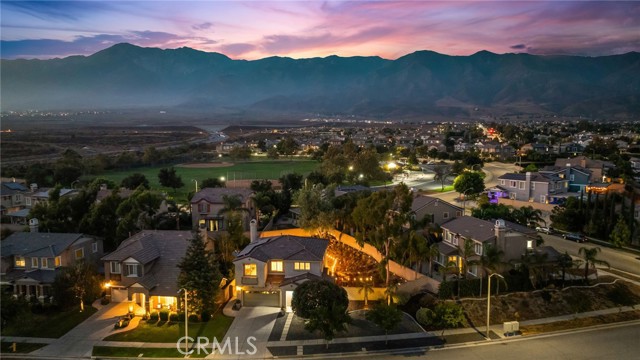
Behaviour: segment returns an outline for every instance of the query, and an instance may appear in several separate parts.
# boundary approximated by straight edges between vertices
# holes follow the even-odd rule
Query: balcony
[[[256,277],[251,277],[243,276],[241,280],[242,281],[242,285],[257,285],[258,283],[258,278]]]

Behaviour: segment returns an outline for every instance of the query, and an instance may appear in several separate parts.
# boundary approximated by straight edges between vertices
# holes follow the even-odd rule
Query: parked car
[[[563,238],[569,240],[579,242],[585,242],[586,240],[585,236],[579,233],[567,233],[563,235]]]
[[[554,232],[553,228],[549,227],[541,227],[539,226],[534,229],[538,232],[540,232],[548,234],[552,234]]]

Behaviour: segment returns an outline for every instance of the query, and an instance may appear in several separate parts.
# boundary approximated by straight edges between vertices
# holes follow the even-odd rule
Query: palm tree
[[[368,301],[369,295],[373,293],[374,289],[373,288],[373,283],[370,281],[364,280],[361,284],[361,286],[358,292],[363,293],[364,297],[364,306],[366,310],[368,307]]]
[[[585,263],[585,282],[588,283],[588,271],[590,266],[596,270],[596,279],[597,277],[597,272],[596,265],[604,265],[610,268],[610,264],[606,261],[598,259],[597,256],[601,249],[598,247],[589,248],[585,247],[581,247],[579,250],[579,254],[582,256]]]
[[[497,247],[490,244],[483,245],[483,253],[480,257],[476,262],[476,265],[479,265],[483,271],[484,276],[480,278],[480,296],[482,296],[482,292],[483,286],[482,287],[483,279],[493,273],[500,272],[505,262],[503,262],[502,258],[504,255],[504,251],[503,251]]]
[[[433,278],[433,261],[434,257],[438,256],[440,252],[439,251],[438,244],[436,243],[431,243],[426,249],[424,253],[424,257],[428,259],[429,263],[429,276]]]
[[[528,273],[529,278],[533,287],[533,288],[537,288],[539,282],[546,279],[547,259],[548,255],[545,253],[530,253],[522,256],[521,261]]]
[[[420,253],[424,253],[426,246],[426,239],[420,233],[415,230],[410,230],[406,239],[404,256],[408,263],[410,268],[413,263],[416,263],[415,279],[417,279],[420,269],[422,257]]]
[[[391,305],[393,296],[396,294],[398,286],[398,284],[394,282],[390,283],[389,284],[385,290],[385,294],[387,298],[387,305]]]
[[[557,261],[557,266],[561,268],[562,274],[561,287],[564,288],[565,282],[565,277],[567,268],[571,268],[576,264],[569,254],[565,250],[565,253],[561,255],[560,256]]]
[[[542,217],[542,211],[538,209],[535,209],[531,206],[524,206],[519,209],[513,211],[513,215],[516,221],[520,224],[525,226],[531,224],[535,226],[539,226],[541,222],[542,223],[546,223]]]
[[[469,272],[469,268],[470,262],[469,258],[476,255],[474,241],[470,239],[464,239],[463,247],[458,249],[458,253],[462,260],[462,270],[464,279],[467,279],[467,273]]]

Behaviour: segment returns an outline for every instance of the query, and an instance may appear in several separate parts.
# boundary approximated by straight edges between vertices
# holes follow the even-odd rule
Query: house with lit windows
[[[299,284],[312,279],[329,278],[325,273],[326,263],[326,251],[329,244],[328,240],[318,238],[283,235],[272,237],[262,238],[254,240],[239,253],[234,261],[235,269],[237,295],[243,306],[269,306],[290,309],[293,292]]]
[[[235,188],[204,188],[197,192],[191,200],[192,223],[197,225],[199,229],[211,232],[224,231],[227,227],[225,220],[225,215],[222,210],[225,208],[225,197],[231,197],[235,196],[239,198],[243,208],[247,210],[242,212],[245,219],[243,219],[245,230],[248,230],[249,222],[255,213],[255,208],[251,199],[253,191],[249,189]]]
[[[148,230],[144,230],[123,241],[116,250],[102,258],[105,270],[105,280],[111,302],[134,302],[145,312],[150,310],[169,309],[175,310],[177,306],[177,281],[180,270],[177,266],[184,256],[193,235],[192,231]]]
[[[435,259],[435,263],[442,267],[454,262],[461,270],[464,262],[462,254],[466,242],[472,242],[473,253],[467,260],[479,260],[489,246],[495,247],[503,252],[502,262],[519,261],[523,255],[536,252],[536,240],[538,236],[535,230],[528,228],[524,226],[499,219],[492,222],[468,216],[462,216],[441,225],[443,241],[438,242],[439,254]],[[467,270],[470,276],[483,276],[482,269],[477,265],[471,265]]]
[[[35,232],[20,232],[14,233],[1,242],[0,276],[3,284],[13,286],[13,295],[30,299],[35,298],[42,302],[52,296],[51,287],[58,272],[64,267],[69,267],[80,261],[89,262],[98,266],[100,258],[103,254],[103,245],[101,240],[91,236],[78,233],[43,233]]]

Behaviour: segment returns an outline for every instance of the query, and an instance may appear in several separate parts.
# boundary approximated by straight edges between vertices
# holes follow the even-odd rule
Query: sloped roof
[[[80,233],[56,233],[24,232],[18,232],[12,234],[1,242],[1,253],[3,257],[18,255],[21,256],[55,256],[59,255],[66,249],[75,242],[83,238],[90,238]]]
[[[442,228],[448,230],[453,233],[458,234],[466,238],[473,239],[482,242],[496,238],[495,235],[494,223],[469,216],[463,216],[451,220],[441,225]]]
[[[254,258],[260,261],[265,262],[273,259],[284,260],[317,261],[321,261],[326,251],[329,241],[324,239],[284,235],[282,236],[272,237],[260,239],[250,244],[239,253],[236,260],[239,260],[248,257]]]
[[[19,183],[15,182],[2,182],[1,185],[0,189],[0,193],[3,195],[12,195],[18,193],[24,193],[28,191],[28,189],[23,185]]]
[[[412,202],[411,210],[416,211],[422,208],[436,203],[440,204],[454,208],[458,210],[462,210],[462,208],[441,199],[429,196],[421,195],[414,198]]]
[[[56,275],[59,271],[59,269],[53,270],[43,270],[39,269],[32,271],[18,270],[14,270],[10,272],[5,276],[3,278],[4,281],[14,282],[23,279],[31,279],[40,283],[49,284],[53,283],[55,279]]]
[[[233,188],[204,188],[195,194],[191,200],[191,203],[196,203],[200,201],[204,200],[210,203],[217,203],[222,204],[224,196],[232,196],[239,195],[243,203],[247,198],[253,194],[253,191],[249,189]]]
[[[546,182],[563,180],[557,174],[553,173],[547,173],[534,172],[530,173],[531,182]],[[506,173],[497,178],[499,179],[504,180],[509,180],[526,181],[527,174],[517,173]]]

